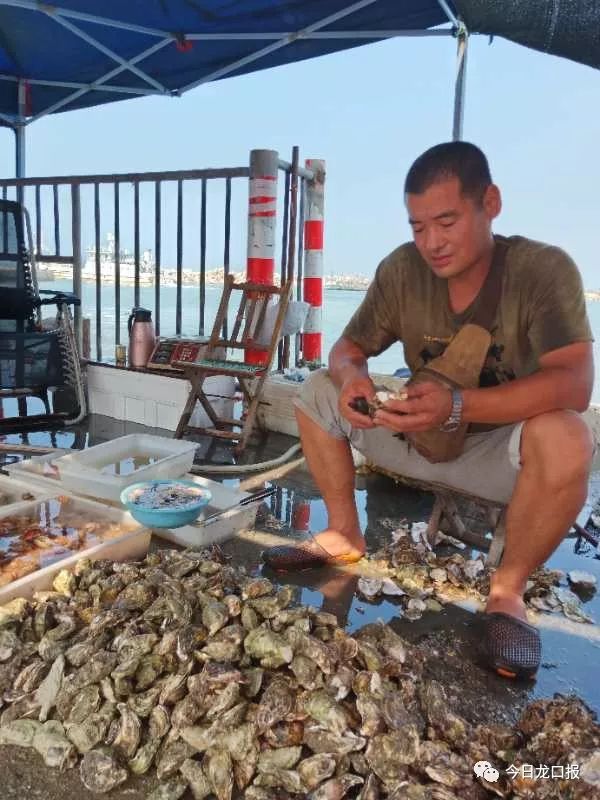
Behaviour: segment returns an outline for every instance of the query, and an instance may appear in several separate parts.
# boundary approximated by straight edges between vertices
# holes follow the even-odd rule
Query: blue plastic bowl
[[[139,523],[149,528],[175,528],[190,524],[197,520],[202,510],[211,500],[211,492],[192,481],[179,479],[170,480],[150,480],[136,483],[127,487],[121,492],[120,499],[122,503]],[[145,489],[159,485],[179,485],[188,486],[201,491],[197,499],[181,508],[175,508],[167,506],[154,508],[135,503],[131,498],[132,493],[139,489]]]

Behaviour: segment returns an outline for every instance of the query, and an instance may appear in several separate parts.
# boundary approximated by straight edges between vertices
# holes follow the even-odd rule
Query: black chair
[[[73,294],[39,289],[33,257],[31,229],[26,209],[20,203],[0,200],[0,401],[9,398],[17,398],[18,415],[0,418],[0,432],[67,426],[78,423],[86,416],[86,400],[80,362],[73,325],[71,306],[80,305],[80,300]],[[43,401],[45,413],[27,415],[27,397],[37,397]],[[42,318],[42,308],[56,306],[56,316],[48,320]]]

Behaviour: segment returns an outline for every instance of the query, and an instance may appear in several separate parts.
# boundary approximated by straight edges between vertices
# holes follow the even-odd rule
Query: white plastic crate
[[[118,502],[123,489],[132,484],[142,480],[180,478],[191,469],[197,444],[193,442],[173,439],[147,434],[131,434],[86,449],[68,454],[54,460],[53,464],[58,468],[61,483],[71,491],[87,496]],[[126,474],[109,474],[106,470],[113,465],[121,464],[127,461],[134,461]],[[135,458],[142,463],[138,468],[135,464]],[[150,458],[157,459],[152,463],[145,463]]]
[[[34,456],[30,458],[4,465],[3,470],[8,472],[9,476],[31,487],[36,487],[36,491],[47,491],[54,494],[60,485],[58,471],[53,465],[54,460],[70,451],[58,450],[58,451],[39,456]]]
[[[20,506],[25,502],[32,500],[45,498],[51,496],[52,492],[52,487],[43,485],[27,480],[21,480],[11,477],[0,475],[0,512],[4,512],[12,509],[15,505]]]

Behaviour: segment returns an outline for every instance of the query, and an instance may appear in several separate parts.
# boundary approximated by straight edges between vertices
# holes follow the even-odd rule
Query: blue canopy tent
[[[467,42],[469,31],[501,35],[523,44],[600,67],[600,4],[594,0],[505,0],[491,3],[486,0],[265,0],[89,0],[57,0],[53,5],[35,0],[0,0],[0,123],[15,129],[17,145],[17,178],[25,175],[25,127],[45,115],[145,95],[177,96],[203,83],[300,60],[396,36],[455,36],[459,42],[453,135],[458,138],[461,132]]]

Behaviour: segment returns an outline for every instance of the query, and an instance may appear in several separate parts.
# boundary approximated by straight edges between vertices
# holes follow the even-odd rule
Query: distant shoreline
[[[345,275],[335,276],[324,276],[324,289],[332,290],[366,291],[371,280],[361,276],[349,276]],[[71,280],[73,270],[61,265],[54,268],[44,266],[38,267],[38,280],[44,282],[58,280]],[[223,269],[206,271],[205,280],[205,286],[223,287],[225,274]],[[196,271],[182,270],[182,286],[200,286],[200,273]],[[177,286],[177,271],[170,269],[162,269],[160,286]],[[140,286],[155,286],[154,274],[140,273]],[[133,277],[120,275],[120,286],[134,286],[134,281]],[[115,285],[114,276],[103,275],[101,281],[103,286]],[[95,275],[82,273],[81,280],[85,283],[96,283]],[[244,272],[230,272],[238,282],[244,281],[246,276]]]
[[[324,290],[343,291],[366,291],[371,280],[363,276],[341,275],[325,275],[324,280]],[[71,279],[73,271],[63,265],[53,268],[45,266],[38,267],[38,280],[45,282],[49,281]],[[224,269],[206,271],[205,280],[205,286],[222,287],[224,282]],[[200,286],[200,272],[183,269],[182,280],[182,286]],[[161,273],[161,286],[176,286],[177,270],[163,269]],[[593,302],[600,301],[600,290],[584,290],[585,299]],[[140,286],[154,286],[154,276],[143,273],[140,276]],[[134,279],[121,276],[120,281],[121,286],[134,286]],[[102,285],[115,285],[114,277],[102,276]],[[86,283],[95,283],[95,276],[82,274],[82,281]],[[231,272],[237,281],[243,281],[245,277],[245,272]]]

